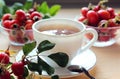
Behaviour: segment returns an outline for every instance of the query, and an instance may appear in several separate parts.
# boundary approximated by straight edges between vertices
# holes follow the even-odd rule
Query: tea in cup
[[[94,29],[90,28],[86,28],[84,24],[83,23],[68,19],[60,18],[58,19],[46,19],[38,21],[35,23],[34,23],[32,28],[33,30],[34,39],[36,40],[37,44],[38,44],[43,41],[45,40],[49,40],[50,42],[55,43],[55,47],[52,49],[48,51],[45,51],[44,55],[49,55],[53,53],[59,52],[63,52],[67,54],[69,57],[69,61],[70,61],[78,54],[79,54],[88,49],[92,46],[97,39],[98,35],[96,31]],[[87,33],[91,33],[93,34],[93,38],[88,42],[84,45],[83,44],[83,43],[85,39],[85,34]]]

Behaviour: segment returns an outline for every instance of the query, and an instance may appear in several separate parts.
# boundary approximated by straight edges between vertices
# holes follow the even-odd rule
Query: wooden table
[[[91,47],[91,49],[95,54],[97,58],[97,60],[96,64],[89,72],[97,79],[120,79],[120,45],[117,43],[113,45],[108,47]],[[62,9],[58,14],[58,15],[53,18],[58,18],[60,17],[74,19],[76,15],[80,15],[80,9]],[[9,42],[7,37],[1,33],[0,34],[0,49],[6,49],[8,46]],[[70,78],[68,79],[90,79],[83,74],[81,75],[76,77]],[[18,51],[22,48],[18,46],[11,46],[10,49]]]

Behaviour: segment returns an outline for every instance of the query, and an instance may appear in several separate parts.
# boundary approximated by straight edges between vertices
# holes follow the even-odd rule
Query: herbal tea
[[[45,34],[54,35],[68,35],[73,34],[81,31],[79,30],[81,29],[76,28],[78,27],[64,25],[58,24],[60,25],[54,25],[44,26],[39,28],[39,31]]]

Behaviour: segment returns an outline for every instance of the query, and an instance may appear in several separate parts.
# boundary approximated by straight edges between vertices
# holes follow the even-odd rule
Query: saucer
[[[75,64],[83,67],[87,69],[85,70],[89,70],[90,69],[95,65],[96,61],[96,56],[92,50],[89,49],[81,53],[75,57],[73,59],[71,62],[71,64]],[[68,67],[63,68],[59,67],[55,67],[55,73],[53,74],[56,74],[60,76],[60,78],[65,78],[72,77],[80,75],[80,74],[75,72],[71,72],[66,68]],[[22,57],[23,53],[22,49],[21,52],[20,50],[16,57],[16,61],[19,61]],[[44,76],[48,76],[44,71],[42,75]],[[33,55],[32,51],[31,54],[32,55]]]

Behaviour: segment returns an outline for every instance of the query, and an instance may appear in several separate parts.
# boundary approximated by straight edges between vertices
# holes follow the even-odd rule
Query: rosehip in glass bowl
[[[119,35],[118,37],[119,33],[118,35],[119,32],[117,31],[120,31],[120,14],[116,12],[115,13],[115,9],[111,7],[106,6],[105,3],[109,1],[107,0],[100,0],[97,5],[93,5],[91,2],[88,6],[89,7],[82,7],[80,10],[81,15],[78,19],[77,17],[77,21],[79,21],[83,23],[84,23],[87,28],[92,28],[96,30],[98,34],[98,39],[95,43],[94,46],[99,47],[111,46],[112,45],[116,42],[117,39],[118,41]],[[88,34],[90,33],[86,34],[86,36],[89,40],[88,41],[92,38],[92,34]]]
[[[87,28],[91,28],[95,29],[98,33],[98,39],[94,44],[93,46],[100,47],[104,47],[113,45],[116,41],[117,40],[116,35],[117,37],[117,31],[120,31],[120,26],[108,27],[102,28],[104,27],[99,27],[87,26]],[[87,35],[86,33],[86,37],[90,40],[92,37],[92,35],[88,33]]]
[[[33,35],[32,27],[33,23],[37,21],[42,19],[42,14],[36,11],[31,12],[33,13],[25,12],[24,10],[20,9],[16,11],[14,15],[8,13],[3,15],[1,23],[1,27],[3,31],[4,29],[5,33],[6,31],[8,35],[11,43],[13,45],[22,46],[27,43],[32,42],[34,40]]]

